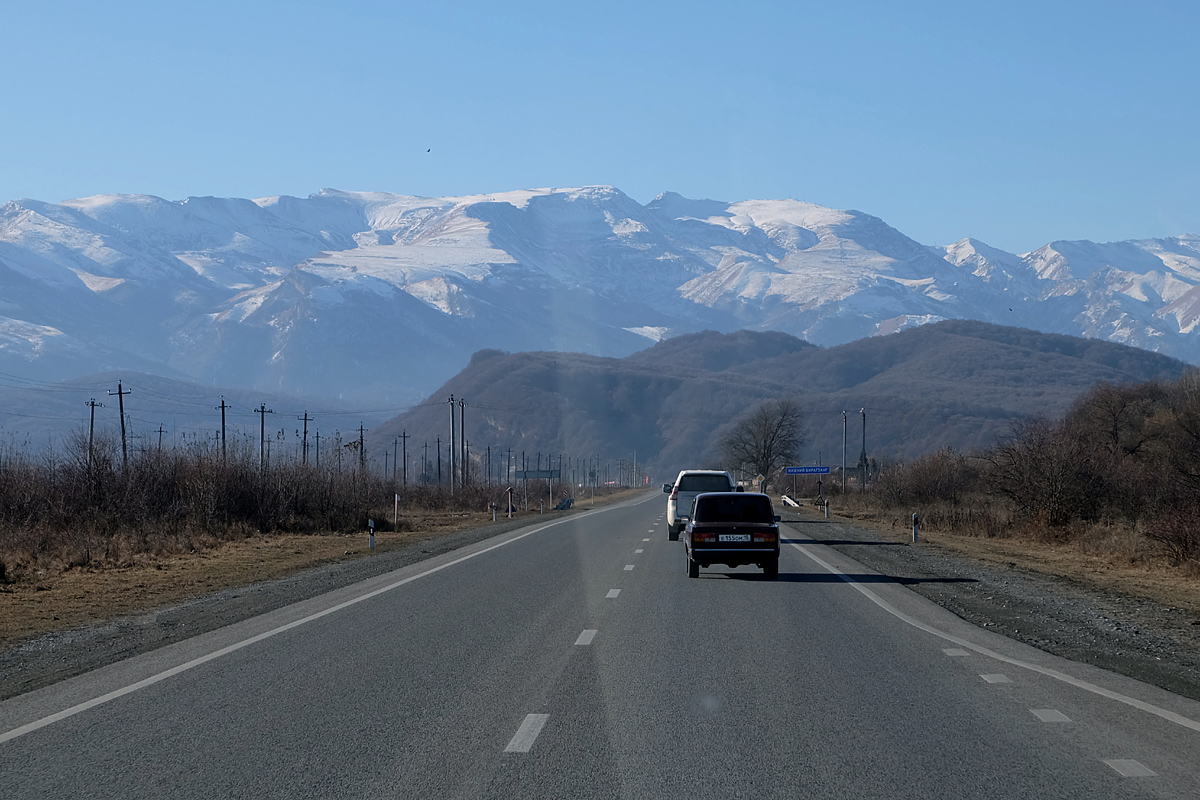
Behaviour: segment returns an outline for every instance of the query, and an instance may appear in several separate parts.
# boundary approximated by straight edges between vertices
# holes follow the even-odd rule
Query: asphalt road
[[[685,574],[682,543],[667,541],[661,495],[520,530],[0,703],[0,798],[426,798],[645,798],[664,797],[993,798],[1200,797],[1200,703],[1093,667],[1063,660],[968,624],[902,586],[809,539],[810,526],[786,527],[779,581],[764,581],[758,569],[714,567],[692,581]]]

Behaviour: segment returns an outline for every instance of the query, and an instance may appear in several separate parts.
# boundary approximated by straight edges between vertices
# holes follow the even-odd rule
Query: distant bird
[[[430,152],[431,152],[431,148],[429,149],[427,149],[427,153]]]

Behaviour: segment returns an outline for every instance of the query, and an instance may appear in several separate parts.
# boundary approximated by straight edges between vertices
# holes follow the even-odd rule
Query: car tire
[[[685,555],[687,570],[687,574],[689,578],[698,578],[699,572],[699,563],[692,558],[689,552],[685,549]]]
[[[670,541],[678,541],[680,534],[680,528],[675,526],[669,525],[668,528],[668,537]]]
[[[764,564],[763,570],[765,578],[769,580],[776,580],[778,577],[778,572],[779,566],[778,561],[778,557],[771,559]]]

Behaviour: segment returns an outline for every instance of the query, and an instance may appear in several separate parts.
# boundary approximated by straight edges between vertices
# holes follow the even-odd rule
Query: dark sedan
[[[755,565],[761,568],[768,579],[777,579],[780,548],[778,525],[779,517],[774,514],[770,499],[766,494],[723,492],[700,494],[694,499],[689,520],[684,530],[685,556],[689,577],[698,577],[700,568],[718,564],[729,566]]]

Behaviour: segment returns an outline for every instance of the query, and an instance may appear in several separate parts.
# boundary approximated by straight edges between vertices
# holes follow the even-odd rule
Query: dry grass
[[[368,550],[367,533],[292,534],[286,533],[257,534],[232,541],[213,541],[212,546],[192,552],[135,552],[118,565],[98,566],[44,565],[18,582],[0,585],[0,643],[57,630],[64,630],[150,611],[218,591],[291,575],[321,565],[381,554],[446,535],[491,524],[490,511],[423,511],[402,513],[400,531],[377,531],[375,551]],[[634,490],[596,496],[595,503],[600,506],[628,498]],[[547,519],[535,510],[517,514],[530,523]],[[587,501],[580,501],[580,508],[588,507]]]

